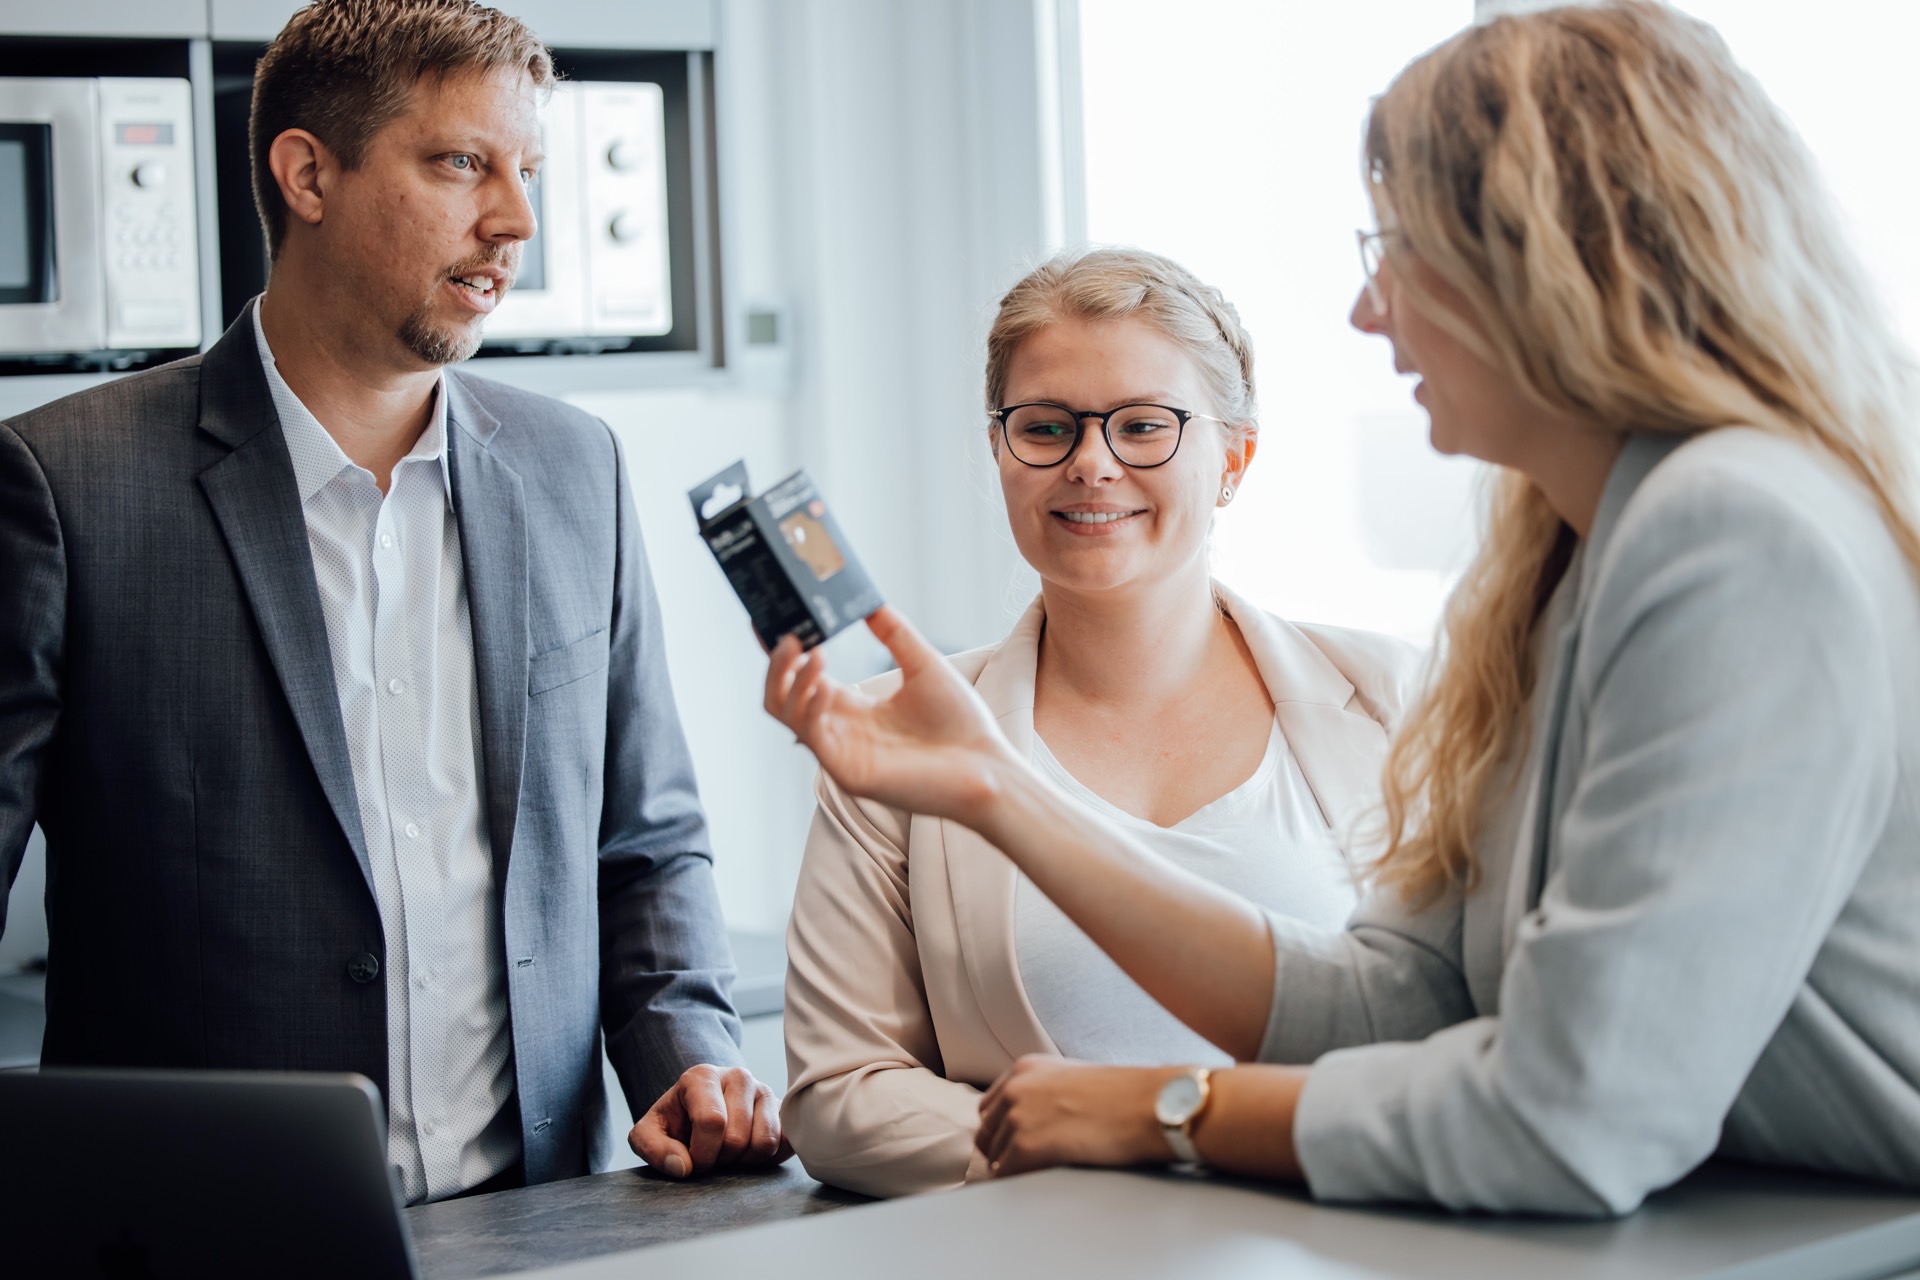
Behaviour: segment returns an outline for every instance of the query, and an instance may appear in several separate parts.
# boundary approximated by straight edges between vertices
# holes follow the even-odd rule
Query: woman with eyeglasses
[[[1226,299],[1173,262],[1145,252],[1112,249],[1060,255],[1023,278],[1003,299],[988,339],[987,432],[1015,542],[1042,582],[1039,596],[1004,642],[954,659],[954,668],[998,723],[1008,752],[1162,865],[1316,928],[1338,928],[1357,899],[1347,819],[1376,804],[1389,724],[1418,665],[1414,647],[1369,633],[1291,624],[1248,604],[1209,576],[1208,541],[1213,513],[1234,500],[1254,456],[1257,433],[1251,343]],[[974,1144],[982,1089],[1027,1053],[1136,1064],[1231,1061],[1151,999],[978,834],[941,816],[854,798],[823,776],[792,915],[785,1020],[790,1076],[782,1125],[809,1172],[822,1180],[880,1196],[949,1187],[988,1171]],[[898,677],[881,677],[866,692],[880,697]]]
[[[1326,1199],[1432,1201],[1458,1209],[1601,1215],[1627,1212],[1713,1154],[1920,1185],[1920,604],[1911,363],[1838,229],[1804,147],[1711,29],[1658,4],[1622,0],[1501,18],[1458,35],[1408,67],[1373,107],[1364,144],[1380,231],[1353,323],[1388,339],[1442,451],[1470,453],[1502,469],[1482,549],[1450,603],[1436,676],[1399,729],[1384,774],[1385,843],[1367,896],[1344,931],[1292,921],[1155,859],[1124,829],[1089,816],[1012,748],[974,692],[887,610],[873,620],[905,672],[885,697],[840,688],[790,645],[774,650],[766,700],[846,790],[969,826],[1006,855],[1151,995],[1243,1065],[1224,1070],[1124,1068],[1023,1059],[987,1092],[978,1142],[991,1170],[1195,1159],[1237,1173],[1301,1180]]]

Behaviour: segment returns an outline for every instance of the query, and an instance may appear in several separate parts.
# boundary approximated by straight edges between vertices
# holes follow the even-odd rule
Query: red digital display
[[[173,145],[173,123],[121,123],[116,125],[116,140],[119,145],[138,146]]]

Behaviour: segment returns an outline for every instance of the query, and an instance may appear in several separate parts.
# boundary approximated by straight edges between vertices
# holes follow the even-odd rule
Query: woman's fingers
[[[783,713],[787,692],[791,685],[797,663],[803,652],[796,637],[789,635],[781,638],[769,653],[769,665],[765,685],[763,708],[771,717],[786,722]]]
[[[942,655],[925,641],[905,617],[890,605],[884,605],[866,620],[870,631],[888,650],[905,675],[910,676],[933,660],[942,660]]]

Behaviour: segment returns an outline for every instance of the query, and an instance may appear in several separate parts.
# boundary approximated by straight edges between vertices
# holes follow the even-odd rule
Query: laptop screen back
[[[0,1236],[11,1276],[197,1277],[235,1275],[416,1280],[410,1239],[385,1155],[383,1111],[372,1083],[357,1075],[61,1070],[0,1075]]]

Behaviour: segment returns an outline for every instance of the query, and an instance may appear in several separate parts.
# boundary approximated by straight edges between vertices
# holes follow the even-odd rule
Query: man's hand
[[[793,1154],[781,1132],[778,1097],[746,1069],[699,1065],[688,1069],[631,1129],[628,1140],[633,1151],[652,1166],[675,1178],[703,1174],[716,1167],[781,1163]]]

